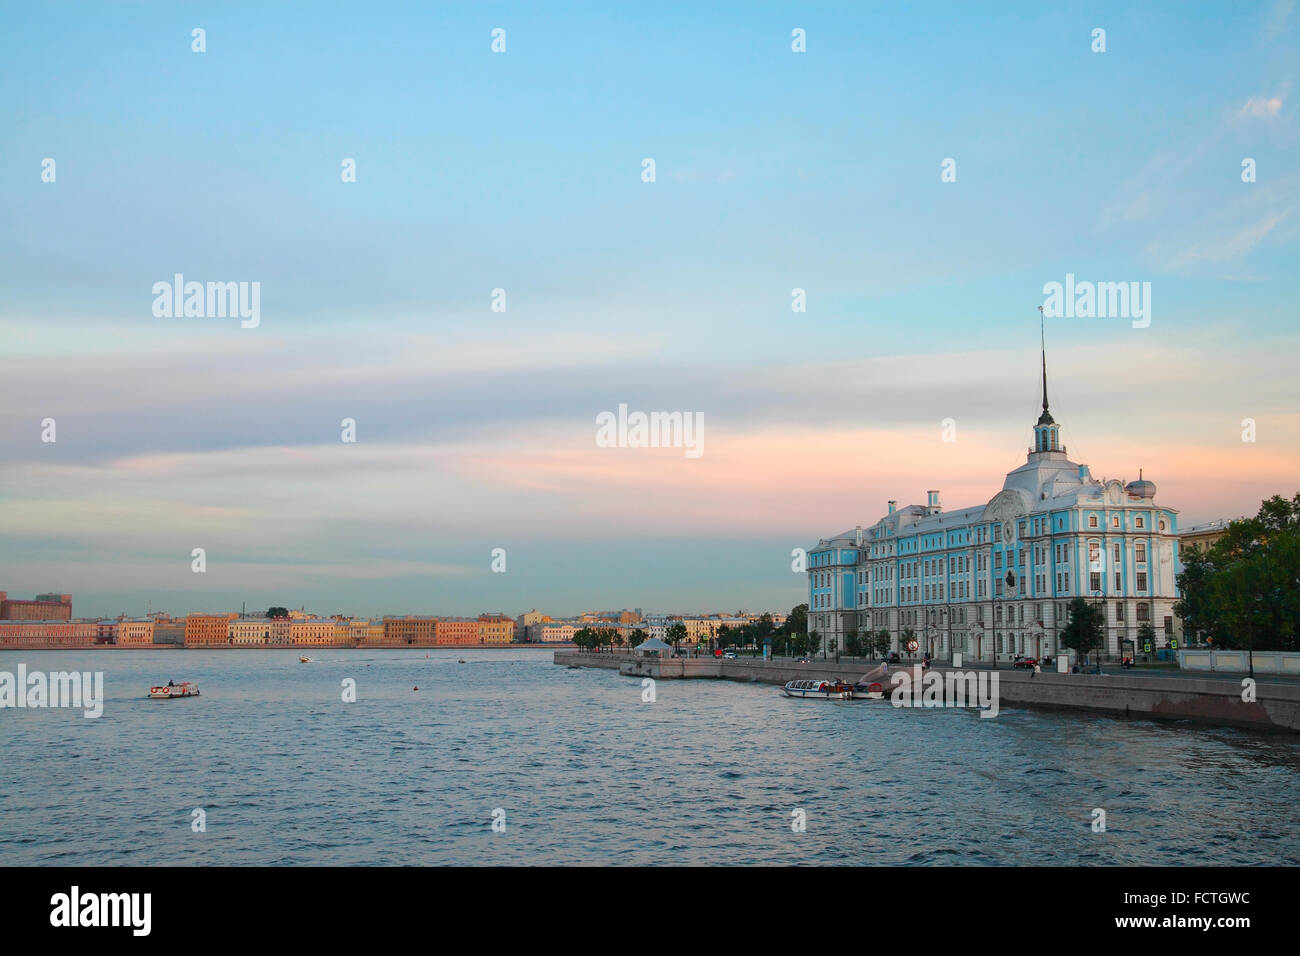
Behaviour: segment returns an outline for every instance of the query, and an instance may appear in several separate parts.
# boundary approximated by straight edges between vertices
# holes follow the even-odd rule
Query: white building
[[[809,551],[808,627],[843,649],[846,634],[889,631],[892,649],[899,650],[903,631],[911,630],[922,652],[941,659],[961,650],[969,660],[1009,659],[1017,653],[1037,657],[1056,655],[1070,602],[1080,596],[1104,607],[1107,656],[1132,653],[1141,627],[1150,622],[1162,647],[1174,633],[1175,576],[1179,568],[1177,510],[1155,504],[1156,485],[1142,478],[1128,483],[1093,478],[1087,465],[1071,462],[1059,440],[1059,427],[1048,410],[1044,356],[1043,405],[1026,463],[1007,474],[1001,491],[985,504],[943,512],[936,489],[928,492],[927,504],[899,508],[891,501],[886,515],[868,528],[859,527],[821,541]]]

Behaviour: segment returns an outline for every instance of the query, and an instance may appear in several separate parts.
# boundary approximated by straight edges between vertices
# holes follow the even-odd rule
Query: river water
[[[776,687],[717,681],[659,681],[654,703],[643,702],[641,682],[608,671],[559,668],[538,650],[308,650],[320,661],[301,665],[297,651],[128,651],[0,652],[0,670],[103,671],[104,716],[87,720],[78,709],[0,709],[0,864],[866,864],[1198,864],[1300,864],[1300,745],[1295,738],[1200,726],[1004,708],[995,720],[968,711],[896,709],[887,703],[787,700]],[[147,687],[171,678],[198,680],[201,698],[149,701]],[[1106,811],[1105,832],[1093,832],[1094,808]],[[356,702],[342,701],[346,679],[355,680]],[[492,829],[495,810],[504,811],[504,830]]]

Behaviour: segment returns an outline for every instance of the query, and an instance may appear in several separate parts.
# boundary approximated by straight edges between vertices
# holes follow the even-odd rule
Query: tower
[[[1049,409],[1045,355],[1045,334],[1043,310],[1040,305],[1040,343],[1042,358],[1042,411],[1034,428],[1034,445],[1030,455],[1031,461],[1035,455],[1045,453],[1064,453],[1065,449],[1059,443],[1059,427],[1052,416]]]

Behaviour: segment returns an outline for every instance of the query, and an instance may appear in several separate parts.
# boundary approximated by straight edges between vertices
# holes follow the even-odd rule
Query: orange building
[[[515,620],[500,614],[481,614],[478,619],[478,642],[482,644],[508,644],[513,642],[515,630]]]
[[[98,623],[93,621],[11,620],[0,621],[0,647],[10,648],[37,647],[86,647],[95,645],[98,632]]]
[[[474,645],[479,643],[479,624],[477,620],[471,619],[441,619],[437,621],[435,633],[435,643],[442,646],[453,645]]]
[[[71,596],[48,594],[38,596],[36,600],[10,600],[5,591],[0,591],[0,620],[54,620],[71,621]]]
[[[185,622],[185,646],[229,646],[228,624],[238,615],[230,614],[189,614]]]

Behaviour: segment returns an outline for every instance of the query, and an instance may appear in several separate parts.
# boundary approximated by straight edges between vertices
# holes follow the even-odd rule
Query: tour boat
[[[784,687],[784,694],[790,697],[845,700],[851,698],[853,689],[852,685],[837,681],[831,681],[811,679],[802,679],[789,681]]]
[[[869,684],[859,683],[852,686],[851,695],[852,699],[879,699],[885,697],[884,687],[878,682],[873,682]]]
[[[169,699],[195,696],[199,696],[200,692],[197,683],[190,681],[183,681],[177,684],[160,685],[151,687],[149,695],[151,699]]]
[[[309,658],[304,656],[300,656],[300,663],[309,663],[313,661]]]

